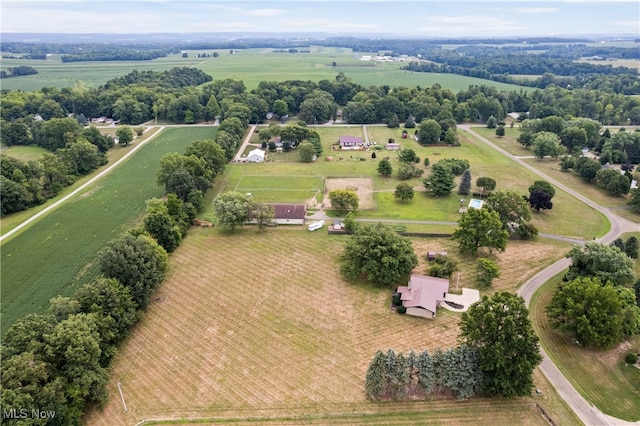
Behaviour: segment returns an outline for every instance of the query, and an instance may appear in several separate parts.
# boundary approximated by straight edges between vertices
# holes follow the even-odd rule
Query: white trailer
[[[319,229],[323,227],[324,225],[324,220],[320,220],[322,221],[315,222],[308,225],[308,230],[310,231],[314,231]]]

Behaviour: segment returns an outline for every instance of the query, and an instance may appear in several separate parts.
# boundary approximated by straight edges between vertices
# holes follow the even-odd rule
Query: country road
[[[146,139],[133,146],[131,150],[120,159],[67,195],[22,222],[14,228],[0,236],[0,242],[11,236],[30,224],[30,223],[47,214],[62,204],[99,180],[111,172],[113,169],[126,160],[149,141],[154,139],[157,135],[161,133],[165,126],[160,126],[157,132]]]
[[[539,368],[552,384],[559,394],[582,421],[586,426],[605,425],[640,425],[640,422],[628,422],[605,414],[585,400],[556,366],[541,346],[541,353],[544,358]],[[460,129],[467,132],[499,152],[576,198],[605,215],[611,224],[611,229],[606,235],[598,239],[602,243],[607,244],[626,232],[640,232],[640,224],[631,222],[614,214],[611,210],[605,208],[590,200],[563,184],[536,169],[515,156],[502,149],[472,130],[469,126],[461,125]],[[567,258],[563,258],[535,275],[518,289],[517,294],[523,297],[527,306],[529,306],[531,298],[535,291],[547,281],[570,266],[571,261]]]

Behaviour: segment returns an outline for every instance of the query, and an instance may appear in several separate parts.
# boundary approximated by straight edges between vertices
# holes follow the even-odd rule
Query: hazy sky
[[[100,1],[90,0],[0,0],[1,32],[107,33],[208,32],[310,32],[388,34],[423,37],[498,36],[548,36],[582,34],[640,34],[640,2],[636,0],[606,0],[470,1],[431,1],[325,0],[321,1],[301,0],[255,1],[162,0]]]

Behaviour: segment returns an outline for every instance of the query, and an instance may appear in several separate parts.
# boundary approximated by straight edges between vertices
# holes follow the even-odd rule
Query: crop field
[[[38,70],[38,74],[3,80],[3,89],[31,91],[39,90],[43,87],[73,87],[79,83],[95,88],[111,79],[127,74],[134,70],[146,70],[161,71],[184,66],[200,68],[217,80],[229,78],[243,81],[249,90],[257,87],[260,81],[310,80],[315,82],[325,79],[333,80],[338,72],[343,72],[347,76],[363,86],[382,85],[413,87],[418,86],[427,87],[436,83],[455,92],[466,89],[471,85],[489,85],[505,91],[518,90],[520,86],[453,74],[421,73],[399,70],[405,63],[362,61],[356,58],[349,48],[310,46],[311,52],[294,54],[274,53],[272,49],[246,49],[232,55],[226,50],[187,51],[189,58],[182,58],[181,54],[175,54],[149,61],[103,61],[62,63],[59,55],[52,55],[47,60],[2,59],[2,69],[23,65],[28,65]],[[195,58],[196,53],[215,53],[220,53],[218,58]]]
[[[286,175],[277,176],[271,175],[242,175],[234,190],[243,193],[251,193],[254,200],[260,202],[278,202],[303,203],[312,198],[319,192],[323,192],[324,188],[324,178],[321,176],[310,176],[302,175],[298,176]]]
[[[446,348],[457,344],[459,314],[440,309],[434,321],[394,314],[389,308],[391,290],[343,281],[336,263],[346,237],[328,235],[323,232],[309,233],[298,227],[278,227],[258,235],[255,227],[243,227],[233,234],[223,233],[215,229],[192,229],[187,239],[171,256],[171,269],[165,282],[155,295],[143,320],[117,354],[108,388],[111,396],[104,410],[89,412],[85,419],[87,425],[115,425],[134,424],[144,419],[215,419],[214,423],[255,420],[260,423],[295,424],[307,419],[320,423],[349,423],[361,417],[387,424],[386,419],[402,425],[406,418],[442,420],[445,424],[475,423],[492,424],[509,416],[501,410],[515,411],[522,424],[544,424],[528,404],[533,404],[537,397],[508,400],[436,401],[395,404],[370,403],[365,398],[363,388],[365,372],[373,354],[379,349],[393,348],[400,351]],[[526,278],[519,266],[526,253],[531,253],[538,267],[558,256],[567,246],[536,243],[509,244],[507,251],[498,255],[505,282],[495,288],[510,287]],[[539,401],[561,425],[574,421],[551,387],[537,374],[535,384],[543,389],[546,401]],[[451,248],[451,240],[414,239],[414,249],[421,254],[430,249]],[[119,382],[129,411],[125,414],[117,386]],[[472,278],[464,273],[459,286],[473,285]],[[423,272],[424,258],[421,262],[416,271]]]
[[[164,190],[156,184],[156,173],[160,157],[166,153],[175,151],[182,152],[193,140],[212,137],[215,128],[204,127],[184,129],[167,129],[90,189],[68,201],[1,245],[2,267],[1,271],[2,293],[1,318],[3,334],[14,321],[30,313],[43,311],[49,300],[56,295],[70,295],[81,285],[91,281],[98,273],[96,254],[108,241],[136,224],[145,208],[145,201],[150,198],[161,196]]]
[[[119,160],[131,150],[128,148],[117,147],[116,149],[112,149],[107,152],[108,163],[100,167],[93,172],[79,179],[71,185],[62,189],[58,195],[48,200],[44,203],[24,211],[13,213],[0,218],[0,234],[3,234],[11,230],[35,214],[68,195],[107,168]],[[36,146],[15,146],[8,148],[9,156],[14,153],[18,156],[37,158],[48,151]],[[144,132],[142,137],[136,137],[130,146],[134,147],[140,142],[142,142],[155,134],[160,129],[156,128],[151,128]],[[100,131],[104,132],[105,128]]]
[[[568,335],[552,330],[544,309],[551,300],[557,286],[561,281],[560,275],[543,285],[533,296],[531,312],[534,328],[541,339],[541,343],[552,360],[583,397],[605,413],[624,420],[636,422],[640,421],[640,369],[624,364],[624,354],[631,352],[640,352],[640,337],[636,336],[630,341],[622,343],[614,349],[603,351],[575,346]],[[636,261],[636,269],[640,262]]]

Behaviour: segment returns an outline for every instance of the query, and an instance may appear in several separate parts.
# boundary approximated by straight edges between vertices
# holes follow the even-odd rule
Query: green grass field
[[[145,200],[163,195],[163,188],[157,186],[155,177],[160,157],[167,152],[182,152],[194,139],[212,138],[216,129],[208,128],[168,129],[122,164],[113,172],[84,193],[73,198],[3,244],[1,248],[2,263],[1,278],[2,286],[1,325],[3,334],[13,322],[29,313],[41,311],[47,307],[49,299],[59,294],[70,295],[81,285],[93,279],[99,272],[95,263],[96,253],[110,240],[137,223],[145,208]]]
[[[252,199],[258,202],[269,202],[304,203],[319,192],[323,192],[324,188],[324,178],[321,176],[307,176],[283,175],[279,176],[269,175],[242,175],[234,190],[243,193],[251,193]]]
[[[553,330],[544,310],[551,300],[557,286],[561,281],[562,276],[560,275],[546,283],[535,293],[531,301],[531,314],[535,331],[540,337],[542,345],[552,360],[583,397],[605,413],[629,421],[640,422],[640,369],[625,365],[623,358],[625,354],[631,351],[640,352],[640,336],[614,349],[603,351],[579,347],[574,344],[569,336]]]
[[[51,152],[47,150],[38,146],[24,146],[16,145],[18,146],[5,147],[3,146],[0,150],[1,155],[15,158],[24,162],[27,162],[37,160],[44,156],[46,154]]]
[[[113,78],[124,75],[134,70],[146,70],[161,71],[183,66],[196,67],[211,75],[216,80],[231,78],[243,81],[249,90],[257,87],[260,81],[310,80],[315,82],[325,79],[333,80],[338,72],[342,72],[357,83],[367,87],[373,85],[380,86],[384,85],[413,87],[418,86],[427,87],[436,83],[455,92],[465,89],[470,85],[489,85],[505,91],[520,90],[520,86],[452,74],[419,73],[400,70],[403,62],[385,62],[361,61],[355,58],[350,48],[311,46],[311,53],[286,54],[282,53],[273,53],[273,49],[247,49],[231,55],[228,50],[205,50],[206,53],[218,52],[220,56],[216,58],[196,58],[194,53],[203,53],[203,51],[187,51],[189,58],[182,58],[181,53],[149,61],[129,61],[111,62],[107,61],[62,63],[58,55],[52,55],[47,60],[3,59],[1,69],[27,64],[38,70],[38,74],[7,79],[3,80],[3,89],[31,91],[39,90],[43,87],[73,87],[77,84],[96,87]]]
[[[259,175],[268,178],[261,181],[260,190],[253,195],[259,201],[272,202],[276,201],[303,202],[312,196],[313,192],[282,191],[283,185],[271,179],[272,176],[347,177],[373,177],[376,209],[356,212],[356,216],[360,218],[456,222],[459,218],[458,210],[463,198],[467,204],[470,197],[459,197],[455,188],[451,195],[434,198],[423,192],[421,177],[407,181],[418,191],[410,202],[401,202],[394,199],[393,191],[399,182],[395,175],[400,164],[394,151],[376,151],[377,158],[372,160],[370,151],[332,151],[331,146],[342,135],[364,136],[362,126],[316,126],[321,138],[324,151],[318,160],[310,164],[298,163],[296,152],[268,154],[266,162],[259,164],[231,164],[227,169],[224,178],[218,185],[219,191],[238,190],[254,193],[245,182],[246,175],[254,176],[253,180],[260,180]],[[391,137],[404,148],[413,148],[422,160],[427,156],[432,164],[443,158],[467,159],[470,163],[473,182],[480,176],[490,176],[497,180],[499,190],[512,190],[526,194],[530,185],[539,178],[531,172],[519,166],[467,133],[459,132],[462,147],[421,147],[413,138],[402,139],[402,129],[392,129],[382,126],[365,126],[370,140],[384,146]],[[603,216],[563,192],[558,190],[552,210],[533,214],[533,222],[540,232],[587,239],[603,235],[608,231],[608,224]],[[377,174],[378,160],[389,156],[395,174],[388,178],[383,178]],[[431,170],[427,167],[423,176],[427,176]],[[265,191],[264,186],[271,186],[270,191]],[[287,188],[300,188],[288,184]],[[327,157],[332,157],[333,161],[327,161]],[[318,186],[308,186],[310,190]]]

